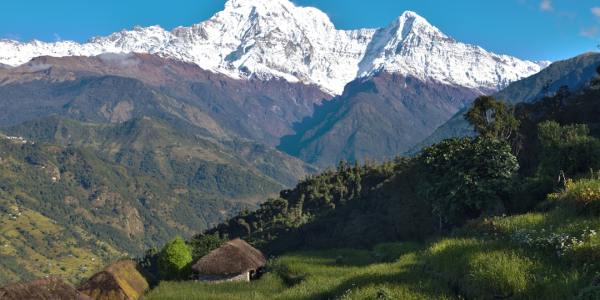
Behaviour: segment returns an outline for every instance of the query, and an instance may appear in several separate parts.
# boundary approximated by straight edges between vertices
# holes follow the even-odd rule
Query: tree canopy
[[[519,121],[515,118],[513,109],[503,102],[497,100],[490,96],[479,96],[474,102],[472,107],[465,115],[465,119],[474,126],[476,132],[481,136],[487,138],[509,140],[517,130],[519,126]]]
[[[475,218],[484,213],[490,213],[504,210],[503,198],[508,191],[513,175],[518,169],[518,163],[507,142],[501,140],[479,137],[474,139],[468,138],[446,140],[423,150],[419,158],[425,166],[428,179],[424,192],[427,198],[432,204],[434,213],[439,219],[439,228],[458,225],[469,219]]]
[[[180,237],[176,237],[164,246],[159,255],[158,262],[159,270],[161,277],[166,278],[177,279],[185,277],[187,269],[192,262],[192,254],[191,250],[186,243],[184,239]]]

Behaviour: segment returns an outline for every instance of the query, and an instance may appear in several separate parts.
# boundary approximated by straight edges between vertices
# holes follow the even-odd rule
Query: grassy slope
[[[68,228],[37,212],[17,205],[0,197],[0,201],[3,207],[9,207],[9,212],[0,212],[0,269],[0,282],[11,282],[26,279],[34,279],[50,275],[64,278],[74,283],[89,277],[110,262],[119,258],[124,254],[110,245],[99,241],[80,227],[74,227]]]
[[[389,244],[376,246],[372,251],[358,250],[336,250],[290,253],[277,258],[271,263],[273,271],[257,281],[250,283],[205,284],[193,282],[164,282],[147,295],[146,299],[328,299],[569,299],[587,295],[580,299],[599,299],[600,287],[593,284],[599,267],[594,264],[600,254],[600,237],[591,232],[600,230],[600,219],[593,217],[578,217],[574,213],[561,209],[548,212],[528,214],[477,221],[455,232],[448,237],[438,238],[423,245],[409,244]]]

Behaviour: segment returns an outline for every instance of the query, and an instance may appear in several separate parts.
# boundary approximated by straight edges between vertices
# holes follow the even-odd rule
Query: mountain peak
[[[346,84],[360,76],[368,75],[383,69],[387,71],[464,86],[495,90],[511,82],[540,71],[544,65],[487,52],[479,47],[459,43],[451,39],[414,11],[406,11],[384,29],[337,30],[326,14],[314,7],[301,7],[288,0],[228,0],[225,4],[225,9],[208,20],[189,27],[180,27],[167,31],[158,26],[142,27],[117,32],[105,37],[93,38],[83,44],[66,41],[51,43],[38,42],[28,43],[0,40],[0,63],[15,67],[39,56],[94,56],[105,53],[148,53],[196,64],[204,69],[223,74],[236,79],[257,78],[263,80],[278,79],[316,85],[329,94],[341,94]]]
[[[225,8],[232,8],[246,6],[260,6],[264,7],[285,6],[295,6],[293,3],[288,0],[228,0],[225,4]]]
[[[414,23],[414,22],[427,24],[427,25],[431,26],[427,20],[423,17],[417,13],[409,10],[410,11],[404,11],[401,15],[396,18],[395,22],[400,23],[404,23],[409,22]]]
[[[300,23],[317,24],[323,24],[329,27],[333,28],[334,26],[327,15],[318,9],[311,7],[303,7],[297,6],[289,0],[230,0],[226,2],[224,11],[216,15],[212,20],[217,19],[222,20],[228,17],[244,17],[253,19],[260,18],[269,22],[280,22],[275,25],[283,25],[279,29],[301,25]],[[236,21],[247,21],[237,19]],[[288,23],[286,24],[278,24],[280,23]]]
[[[413,11],[405,11],[389,26],[390,30],[395,31],[397,35],[405,37],[411,32],[418,35],[428,35],[433,37],[444,38],[448,38],[445,34],[436,27],[430,24],[428,20]]]

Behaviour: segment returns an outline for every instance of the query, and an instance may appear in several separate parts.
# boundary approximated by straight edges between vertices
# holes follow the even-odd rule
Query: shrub
[[[581,179],[576,181],[568,180],[563,191],[551,194],[548,196],[550,200],[555,200],[562,204],[563,204],[576,210],[580,214],[600,215],[600,179]]]
[[[542,176],[547,176],[556,177],[561,170],[568,175],[573,176],[587,172],[591,168],[596,168],[600,167],[600,140],[589,136],[590,130],[586,125],[578,124],[562,126],[554,121],[548,121],[538,124],[538,138],[541,148],[539,152],[540,162],[538,174]]]
[[[192,254],[190,249],[183,239],[180,237],[176,237],[164,246],[160,253],[158,260],[159,272],[162,277],[168,279],[181,279],[187,277],[189,271],[189,267],[192,261]]]

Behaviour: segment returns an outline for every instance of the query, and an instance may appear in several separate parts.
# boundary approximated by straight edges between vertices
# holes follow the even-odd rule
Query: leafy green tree
[[[180,279],[185,278],[188,272],[190,264],[191,264],[193,259],[191,250],[184,240],[180,237],[176,237],[164,246],[159,255],[158,262],[159,272],[161,277],[169,279]]]
[[[465,118],[469,123],[473,125],[477,133],[482,137],[495,139],[508,140],[513,137],[519,126],[519,121],[515,118],[513,108],[501,101],[499,101],[489,96],[481,96],[475,100],[470,110],[465,114]]]
[[[225,238],[221,238],[217,232],[213,234],[199,234],[193,237],[190,242],[190,246],[191,246],[194,259],[198,259],[206,255],[211,251],[218,248],[228,240]]]
[[[491,214],[502,211],[514,172],[518,170],[518,163],[507,142],[495,139],[488,139],[480,137],[473,139],[467,138],[446,140],[423,150],[419,158],[425,167],[425,172],[428,178],[423,191],[426,197],[432,204],[433,212],[439,221],[439,229],[462,224],[469,219],[478,217],[484,213]]]

